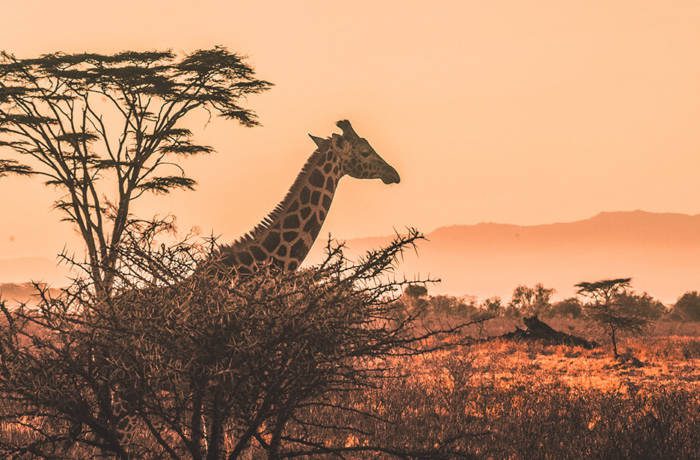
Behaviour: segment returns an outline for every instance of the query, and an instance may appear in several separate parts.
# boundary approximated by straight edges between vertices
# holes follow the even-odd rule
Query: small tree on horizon
[[[428,291],[426,286],[419,284],[409,284],[404,290],[404,294],[410,298],[416,299],[419,298],[424,297],[428,295]]]
[[[97,290],[107,294],[111,291],[114,271],[124,232],[132,221],[131,204],[145,193],[167,193],[175,189],[192,189],[196,182],[186,175],[177,158],[213,152],[211,147],[192,142],[192,132],[180,123],[192,112],[199,109],[247,126],[257,126],[256,114],[240,104],[245,97],[268,89],[272,84],[255,78],[255,72],[241,57],[221,47],[196,51],[179,59],[172,51],[127,51],[111,55],[91,53],[71,54],[55,53],[22,60],[7,52],[0,52],[0,146],[15,152],[14,158],[0,158],[0,176],[11,174],[42,177],[47,185],[56,187],[62,193],[55,204],[67,220],[76,226],[86,246],[88,263],[87,272]],[[62,253],[64,260],[75,262],[72,257]]]
[[[531,315],[540,316],[548,313],[551,308],[551,298],[555,291],[555,289],[545,288],[540,282],[532,288],[524,285],[517,286],[513,292],[511,300],[508,305],[507,313],[511,316],[516,316]]]
[[[601,327],[607,332],[610,338],[615,359],[619,358],[618,341],[620,332],[639,333],[649,324],[649,320],[633,312],[630,312],[620,300],[630,286],[631,278],[604,279],[596,282],[582,282],[575,285],[578,289],[578,294],[590,300],[584,307],[587,318]]]
[[[552,305],[550,312],[550,316],[570,317],[572,319],[576,319],[581,317],[583,309],[581,301],[575,297],[570,297],[557,302]]]
[[[691,291],[683,294],[675,303],[672,310],[672,314],[675,318],[688,321],[700,321],[700,294],[696,291]]]

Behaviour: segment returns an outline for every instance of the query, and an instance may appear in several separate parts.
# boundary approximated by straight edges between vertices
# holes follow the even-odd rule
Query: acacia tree
[[[213,148],[192,142],[192,132],[181,125],[187,115],[199,109],[236,121],[245,126],[255,126],[257,122],[254,112],[242,106],[241,101],[248,95],[267,90],[272,84],[256,78],[254,70],[239,56],[221,47],[197,51],[181,58],[169,51],[136,52],[130,51],[109,55],[89,53],[77,54],[53,53],[30,59],[20,59],[7,52],[0,53],[0,145],[8,148],[16,154],[11,158],[0,159],[0,175],[9,174],[41,176],[47,185],[56,186],[62,193],[54,205],[63,212],[65,219],[76,225],[86,246],[88,258],[87,271],[97,291],[109,294],[112,285],[119,247],[131,219],[130,210],[132,202],[148,192],[165,193],[177,188],[192,189],[196,182],[187,176],[175,157],[211,153]]]
[[[582,282],[575,285],[578,289],[578,294],[588,298],[589,302],[584,305],[588,319],[603,327],[609,334],[615,358],[619,357],[617,345],[619,332],[640,333],[648,324],[650,320],[628,309],[624,301],[632,278],[619,278],[617,279],[610,279],[593,282]]]

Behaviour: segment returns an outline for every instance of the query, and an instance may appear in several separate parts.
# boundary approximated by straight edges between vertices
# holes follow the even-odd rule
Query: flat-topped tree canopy
[[[0,176],[11,174],[44,176],[47,184],[58,187],[62,194],[55,204],[79,229],[86,243],[92,267],[91,277],[100,283],[106,276],[104,270],[113,268],[116,248],[129,221],[129,204],[146,192],[165,193],[177,188],[193,189],[195,183],[178,163],[177,157],[213,152],[211,147],[193,142],[191,132],[179,125],[186,115],[198,108],[249,127],[258,125],[256,114],[241,103],[245,97],[269,89],[272,83],[256,78],[254,70],[238,55],[220,46],[179,56],[170,51],[127,51],[109,55],[93,53],[69,54],[58,52],[22,60],[7,52],[0,52],[0,147],[15,153],[13,157],[0,157]],[[96,183],[108,178],[117,182],[98,189]],[[105,190],[117,190],[113,195],[103,196]]]

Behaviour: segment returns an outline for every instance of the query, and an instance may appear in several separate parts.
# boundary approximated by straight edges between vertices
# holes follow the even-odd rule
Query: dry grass
[[[387,379],[377,388],[333,396],[337,402],[357,408],[357,413],[317,407],[301,409],[297,415],[299,419],[313,420],[319,427],[289,425],[286,434],[292,437],[301,436],[317,445],[342,446],[359,449],[342,454],[347,458],[395,458],[400,451],[402,458],[460,458],[561,459],[578,458],[683,459],[700,458],[700,324],[658,323],[647,336],[624,338],[623,348],[643,362],[639,367],[614,361],[604,336],[592,336],[584,322],[556,319],[547,322],[557,329],[595,339],[603,344],[599,349],[587,350],[579,347],[557,346],[496,340],[408,358],[395,358],[394,364],[405,377]],[[497,318],[480,331],[486,335],[496,335],[513,329],[516,321]],[[265,452],[253,442],[245,458],[265,458]],[[364,451],[366,446],[379,446],[384,450]],[[375,417],[360,416],[360,411],[374,413]],[[15,432],[15,436],[29,435]]]
[[[358,407],[376,406],[381,416],[394,420],[393,424],[365,421],[364,434],[350,433],[344,441],[353,445],[382,445],[417,451],[438,447],[435,439],[452,439],[444,448],[448,459],[460,451],[465,457],[530,459],[535,458],[634,458],[663,459],[700,458],[700,325],[660,324],[649,335],[625,340],[625,347],[644,363],[641,368],[614,361],[606,346],[593,350],[564,346],[546,346],[535,343],[516,343],[499,340],[397,361],[408,377],[400,382],[390,381],[380,389],[356,395]],[[551,325],[568,332],[583,333],[584,323],[554,320]],[[484,331],[493,335],[513,329],[511,320],[497,320]],[[319,440],[342,442],[337,433],[318,433]],[[333,420],[338,414],[315,413],[315,418]]]

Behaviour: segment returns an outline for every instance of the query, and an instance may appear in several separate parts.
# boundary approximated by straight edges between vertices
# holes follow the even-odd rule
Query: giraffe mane
[[[306,182],[305,177],[308,172],[326,152],[327,144],[324,144],[324,148],[318,147],[307,160],[289,189],[283,200],[278,203],[273,210],[256,225],[253,229],[249,231],[229,245],[224,246],[228,248],[232,248],[242,244],[248,243],[260,237],[262,233],[268,230],[270,226],[291,203],[292,199],[297,195]],[[325,140],[330,143],[330,138]]]

